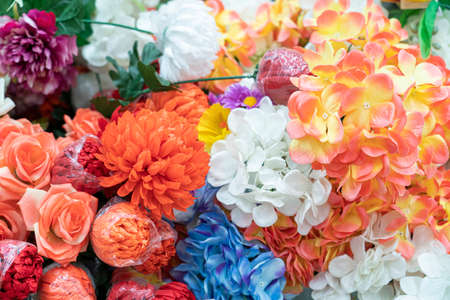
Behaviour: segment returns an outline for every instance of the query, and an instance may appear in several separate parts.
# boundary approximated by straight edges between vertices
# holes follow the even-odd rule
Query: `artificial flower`
[[[393,279],[399,279],[405,275],[407,264],[404,258],[398,253],[394,251],[395,247],[385,247],[377,244],[374,248],[365,249],[365,240],[361,237],[354,237],[351,241],[352,258],[345,254],[337,257],[331,260],[328,269],[331,275],[338,279],[344,293],[349,293],[357,292],[363,295],[367,293],[376,293]]]
[[[27,235],[26,226],[19,208],[15,202],[11,201],[0,201],[0,240],[8,239],[17,240],[25,240]]]
[[[107,300],[131,299],[136,300],[140,300],[153,299],[155,291],[155,287],[154,286],[143,281],[135,280],[132,279],[128,280],[124,280],[119,282],[113,283],[109,291],[108,290]]]
[[[155,112],[143,108],[134,115],[127,111],[115,122],[110,122],[106,127],[101,138],[102,147],[97,157],[111,172],[110,177],[101,177],[101,186],[106,187],[121,185],[117,193],[121,197],[131,194],[131,202],[136,206],[141,205],[150,210],[155,219],[160,219],[163,215],[174,220],[173,209],[184,210],[193,204],[194,199],[190,192],[202,186],[207,173],[209,156],[204,150],[204,144],[197,139],[198,133],[194,126],[176,113],[163,110]],[[123,160],[127,161],[125,166]]]
[[[241,227],[248,227],[253,220],[258,226],[267,227],[273,225],[277,219],[277,211],[288,216],[296,216],[299,232],[306,234],[312,227],[324,221],[330,211],[327,201],[332,186],[325,178],[325,173],[318,171],[312,171],[310,165],[299,165],[292,162],[289,157],[288,148],[290,140],[286,131],[288,120],[286,106],[273,106],[269,98],[263,98],[259,108],[248,110],[239,108],[232,110],[228,118],[228,127],[231,132],[224,140],[217,141],[213,146],[211,152],[210,171],[208,175],[208,182],[214,186],[221,186],[217,194],[217,199],[232,210],[231,217],[234,223]]]
[[[288,101],[291,94],[297,90],[291,82],[291,77],[296,77],[305,74],[309,74],[309,69],[307,64],[304,60],[301,53],[291,49],[283,48],[278,48],[266,52],[260,61],[257,79],[259,89],[277,104],[287,104]]]
[[[163,5],[156,11],[145,12],[141,14],[137,23],[138,27],[151,31],[155,35],[157,48],[163,53],[159,60],[161,77],[173,82],[192,79],[206,76],[213,68],[213,63],[217,57],[216,54],[219,49],[219,34],[214,19],[209,13],[208,7],[201,0],[174,0]]]
[[[199,214],[204,212],[209,211],[213,208],[215,204],[214,202],[215,198],[218,188],[211,186],[206,180],[205,185],[198,189],[193,192],[195,199],[195,203],[184,212],[182,211],[174,210],[174,214],[176,219],[175,222],[183,224],[187,224],[195,218]]]
[[[109,265],[116,267],[124,267],[136,265],[140,265],[149,258],[152,248],[161,246],[160,237],[153,221],[142,211],[134,206],[129,202],[114,198],[98,212],[92,227],[92,231],[90,235],[91,244],[96,254],[101,260]]]
[[[95,289],[91,277],[86,270],[86,269],[77,265],[70,264],[66,266],[60,266],[58,263],[54,263],[46,268],[40,282],[39,281],[38,295],[39,299],[46,300],[60,299],[87,300],[95,300],[96,298]]]
[[[56,143],[53,134],[45,132],[37,132],[29,134],[14,132],[10,132],[2,143],[0,157],[2,157],[0,164],[0,191],[4,200],[13,200],[18,201],[25,192],[26,188],[45,188],[49,185],[51,176],[50,172],[57,154]],[[29,130],[34,131],[35,127],[30,125]]]
[[[224,213],[217,206],[213,211],[202,214],[199,218],[199,224],[189,232],[189,236],[177,244],[177,253],[183,263],[173,269],[171,273],[173,277],[186,283],[198,299],[204,299],[213,298],[219,300],[223,300],[235,297],[241,299],[248,296],[257,299],[283,299],[282,290],[285,284],[284,272],[285,268],[283,261],[278,258],[274,258],[273,254],[262,247],[248,242],[244,239],[235,226],[228,221]]]
[[[135,267],[139,272],[146,274],[156,273],[169,264],[169,262],[176,252],[175,248],[175,244],[177,236],[176,231],[165,221],[161,220],[155,224],[158,234],[159,234],[160,246],[153,245],[149,255],[149,258],[142,263],[142,264]]]
[[[66,136],[70,137],[74,140],[77,140],[88,134],[91,134],[96,136],[100,135],[101,130],[100,127],[100,122],[107,123],[107,119],[103,115],[97,111],[89,108],[81,108],[76,111],[75,117],[72,119],[68,116],[64,114],[64,120],[66,124],[62,126],[67,132]]]
[[[43,258],[39,256],[35,245],[24,242],[15,240],[2,240],[0,243],[0,256],[2,259],[0,266],[2,273],[0,277],[1,280],[0,299],[16,299],[21,300],[25,299],[31,294],[35,293],[38,288],[38,283],[42,273]]]
[[[170,282],[160,287],[155,293],[154,299],[157,300],[194,300],[196,299],[193,293],[191,292],[186,284],[179,282]]]
[[[198,132],[198,139],[205,143],[205,147],[207,151],[210,151],[211,147],[216,141],[224,139],[230,132],[227,125],[227,120],[230,113],[230,109],[223,107],[220,103],[215,103],[205,110],[199,121],[197,128]]]
[[[9,117],[9,115],[6,115],[0,118],[0,148],[1,148],[6,138],[11,132],[15,132],[21,134],[31,134],[40,132],[44,131],[39,124],[33,124],[28,120],[23,118],[16,120]]]
[[[56,159],[51,172],[51,184],[59,184],[70,183],[78,191],[88,193],[92,195],[101,190],[99,177],[108,175],[109,171],[104,165],[104,164],[95,157],[99,152],[101,145],[99,138],[89,134],[74,142],[69,139],[69,144],[60,151],[60,153]]]
[[[421,225],[414,229],[412,241],[415,250],[414,255],[408,262],[408,273],[403,277],[399,279],[400,295],[395,298],[395,300],[403,300],[412,299],[416,300],[429,299],[447,299],[450,295],[450,279],[448,275],[450,268],[450,255],[446,252],[445,248],[439,241],[434,238],[433,233],[428,227]]]
[[[142,51],[144,45],[155,40],[151,35],[127,29],[104,25],[93,25],[93,32],[89,39],[89,43],[81,49],[83,57],[94,70],[99,71],[103,75],[108,68],[108,62],[105,57],[110,57],[117,61],[120,66],[127,67],[129,63],[128,51],[132,48],[134,43],[138,42],[138,50]],[[99,0],[95,2],[96,12],[95,21],[116,23],[132,27],[136,27],[138,17],[140,12],[146,9],[145,4],[140,0],[136,1],[132,0],[115,0],[111,1],[105,0]]]
[[[5,91],[8,85],[8,84],[5,78],[0,78],[0,116],[7,114],[10,110],[12,110],[15,106],[14,102],[9,98],[7,97],[5,98]]]
[[[152,93],[150,97],[146,99],[145,107],[152,110],[158,111],[163,109],[167,111],[173,111],[185,118],[192,124],[197,125],[203,113],[208,107],[208,97],[200,88],[193,84],[183,84],[178,86],[178,90],[172,91]]]
[[[60,185],[52,185],[47,192],[36,189],[27,189],[27,190],[18,204],[21,209],[25,221],[26,227],[30,232],[34,230],[39,254],[49,258],[63,265],[76,261],[77,257],[80,252],[85,250],[89,241],[89,231],[94,220],[98,199],[86,193],[77,191],[69,184],[62,184]]]
[[[78,52],[76,45],[76,37],[70,37],[66,35],[55,36],[57,29],[55,16],[52,12],[48,12],[32,9],[22,16],[18,21],[12,20],[0,28],[0,72],[6,73],[13,79],[19,83],[23,83],[31,90],[47,95],[67,88],[61,85],[67,74],[66,72],[70,69],[73,62],[73,58]]]
[[[209,94],[209,99],[212,104],[218,103],[222,106],[226,108],[233,109],[239,107],[250,108],[254,108],[259,106],[259,101],[263,98],[263,94],[257,89],[251,88],[244,86],[239,83],[237,83],[228,87],[224,94],[217,96],[212,93]]]

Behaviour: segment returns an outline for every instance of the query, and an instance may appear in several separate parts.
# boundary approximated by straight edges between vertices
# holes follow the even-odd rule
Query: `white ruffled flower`
[[[432,231],[428,227],[422,226],[418,226],[414,231],[412,242],[415,248],[414,256],[408,262],[408,275],[400,279],[399,282],[401,295],[395,298],[395,300],[445,300],[450,299],[450,255],[447,254],[444,246],[439,241],[434,239]]]
[[[8,86],[9,82],[9,78],[7,77],[4,77],[0,78],[0,116],[7,114],[10,111],[15,107],[15,103],[9,98],[5,97],[6,87]]]
[[[388,248],[381,245],[377,245],[373,248],[365,250],[365,242],[363,236],[359,236],[351,239],[351,248],[353,255],[353,259],[347,255],[342,255],[335,258],[330,262],[328,269],[331,275],[339,279],[340,285],[345,293],[359,292],[360,298],[370,299],[370,296],[379,294],[381,289],[394,279],[400,279],[405,275],[407,264],[404,258],[398,253],[394,251],[396,244]]]
[[[258,9],[262,4],[267,3],[271,3],[271,0],[244,0],[246,1],[238,0],[222,0],[225,9],[234,11],[238,13],[242,20],[248,24],[250,24],[254,22],[256,18],[256,14]]]
[[[345,292],[342,288],[338,279],[330,274],[329,272],[321,272],[309,281],[309,286],[312,290],[312,295],[311,295],[314,300],[350,300],[351,298],[350,294]]]
[[[82,56],[96,72],[106,72],[110,67],[106,59],[109,56],[116,60],[121,67],[127,67],[129,63],[128,51],[132,49],[134,42],[138,42],[139,52],[149,42],[153,42],[154,38],[148,34],[142,33],[128,29],[107,25],[103,25],[93,24],[93,33],[89,39],[90,43],[82,48]],[[131,0],[96,0],[96,16],[94,20],[98,21],[115,23],[129,26],[136,27],[137,18],[141,10],[146,8],[142,2]]]
[[[213,16],[209,14],[210,8],[203,2],[199,0],[173,0],[161,6],[158,11],[153,11],[141,13],[137,23],[138,27],[153,32],[156,37],[156,45],[163,54],[159,60],[160,68],[160,76],[172,82],[197,78],[208,75],[213,68],[217,53],[219,49],[219,40],[220,36]]]
[[[232,110],[228,118],[228,127],[231,132],[226,139],[216,142],[212,147],[208,182],[214,186],[221,186],[217,194],[217,199],[230,209],[232,221],[239,227],[248,227],[253,220],[258,226],[265,227],[273,225],[277,219],[277,211],[287,216],[295,216],[300,234],[307,234],[312,227],[323,222],[328,215],[330,207],[327,202],[331,189],[331,185],[325,177],[325,172],[311,170],[311,166],[295,164],[290,158],[288,152],[290,140],[286,131],[286,125],[289,119],[287,106],[273,106],[269,98],[265,97],[261,101],[260,107],[248,110],[239,108]]]

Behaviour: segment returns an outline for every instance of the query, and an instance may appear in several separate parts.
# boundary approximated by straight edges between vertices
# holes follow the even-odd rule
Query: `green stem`
[[[246,75],[228,76],[222,77],[204,78],[197,79],[182,81],[172,83],[174,84],[193,83],[198,82],[212,81],[221,80],[240,79],[251,78],[255,78],[255,74],[250,74],[252,75]]]
[[[87,19],[83,19],[82,22],[87,23],[102,25],[106,25],[118,27],[136,31],[139,32],[146,33],[152,35],[153,35],[153,33],[149,31],[141,29],[134,27],[116,23],[106,22],[91,20]]]
[[[14,19],[18,20],[19,18],[18,6],[17,2],[14,2],[13,10],[14,18]]]

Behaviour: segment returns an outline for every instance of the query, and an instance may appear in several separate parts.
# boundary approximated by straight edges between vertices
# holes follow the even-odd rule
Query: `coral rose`
[[[80,251],[84,251],[87,246],[89,238],[89,233],[97,208],[97,198],[83,192],[78,192],[69,184],[62,184],[60,185],[52,185],[47,192],[35,189],[28,189],[18,203],[21,209],[28,230],[34,230],[39,254],[49,258],[63,265],[75,261]]]
[[[8,239],[17,240],[25,240],[26,236],[26,228],[20,209],[17,204],[12,201],[0,201],[0,240]]]
[[[25,134],[31,134],[41,132],[43,132],[43,130],[39,124],[32,124],[29,120],[25,119],[20,119],[16,120],[9,117],[9,115],[6,115],[0,118],[0,148],[3,143],[6,137],[12,132],[20,133]]]
[[[3,160],[0,166],[0,192],[3,200],[13,200],[17,201],[23,194],[27,188],[44,188],[48,186],[50,182],[50,173],[57,151],[56,143],[53,134],[45,132],[41,132],[30,134],[23,134],[16,132],[10,132],[3,142],[1,150]]]
[[[147,99],[145,106],[146,108],[157,111],[163,109],[167,111],[173,111],[186,118],[191,123],[197,125],[202,114],[208,107],[208,97],[200,88],[193,84],[182,84],[179,91],[172,91],[153,93],[151,94],[151,98]]]
[[[87,108],[81,108],[76,111],[75,116],[73,120],[68,116],[64,114],[64,121],[67,123],[62,127],[67,131],[67,136],[72,138],[75,140],[79,139],[87,134],[92,134],[98,136],[101,131],[99,122],[107,121],[103,115],[97,111]]]
[[[102,147],[97,157],[111,172],[111,176],[101,178],[101,186],[106,187],[121,185],[117,193],[121,198],[131,194],[131,202],[137,206],[141,204],[152,212],[155,219],[161,219],[163,213],[169,219],[174,219],[173,209],[185,210],[194,203],[194,197],[190,192],[204,185],[205,177],[208,171],[209,156],[204,150],[204,144],[198,141],[195,125],[190,124],[176,113],[163,110],[157,112],[153,112],[147,109],[143,109],[134,114],[127,111],[116,122],[112,122],[107,125],[101,137]]]

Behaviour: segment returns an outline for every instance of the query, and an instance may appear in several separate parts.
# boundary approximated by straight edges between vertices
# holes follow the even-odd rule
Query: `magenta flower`
[[[77,54],[76,37],[72,37],[65,35],[55,36],[57,29],[55,16],[52,12],[48,12],[32,9],[26,14],[22,15],[19,21],[11,19],[0,28],[0,73],[6,73],[20,84],[24,84],[34,92],[42,93],[46,95],[63,90],[68,89],[67,79],[68,69],[72,69],[73,56]]]

